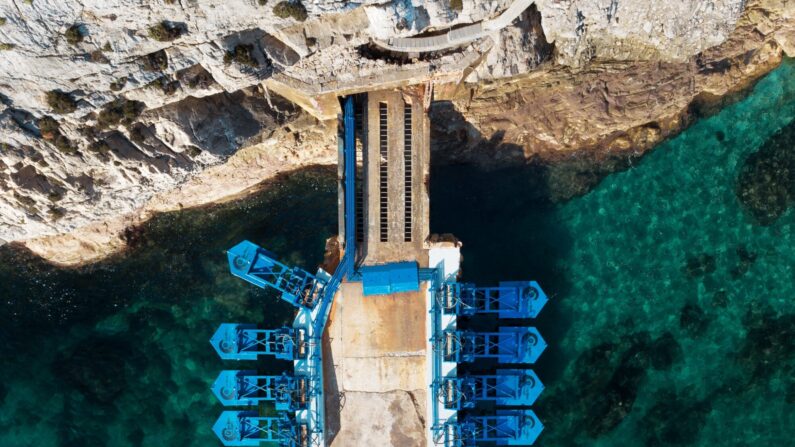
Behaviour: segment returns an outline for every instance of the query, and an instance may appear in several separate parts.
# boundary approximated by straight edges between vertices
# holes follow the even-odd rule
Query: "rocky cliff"
[[[512,0],[363,1],[315,0],[287,3],[274,0],[5,0],[0,11],[0,242],[19,241],[56,262],[74,264],[97,258],[124,245],[125,229],[156,212],[221,200],[240,193],[271,175],[312,163],[335,162],[334,124],[316,121],[293,102],[266,88],[268,80],[282,76],[304,84],[340,79],[351,85],[382,68],[397,72],[421,65],[430,71],[467,63],[459,81],[447,87],[449,101],[434,107],[432,116],[452,119],[434,131],[442,158],[476,161],[495,159],[512,163],[534,156],[602,148],[642,150],[682,126],[682,111],[697,98],[717,97],[736,90],[774,66],[791,43],[792,6],[783,0],[691,0],[651,3],[639,0],[538,0],[507,26],[468,46],[395,64],[395,56],[369,52],[371,39],[426,35],[495,18],[513,4]],[[467,143],[454,150],[449,142],[462,139]],[[479,157],[478,148],[498,156]],[[369,80],[357,86],[366,91]]]

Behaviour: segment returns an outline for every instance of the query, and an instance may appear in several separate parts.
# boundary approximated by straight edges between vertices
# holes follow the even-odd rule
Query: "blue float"
[[[212,391],[224,406],[255,406],[264,401],[273,402],[277,411],[286,411],[295,412],[306,408],[307,393],[310,388],[305,377],[299,376],[295,377],[286,373],[279,375],[259,375],[254,371],[225,370],[221,372],[212,387]]]
[[[534,327],[500,327],[498,332],[481,332],[446,330],[441,338],[441,342],[445,361],[453,361],[457,363],[471,363],[481,359],[494,358],[500,363],[513,364],[532,364],[537,360],[546,347],[546,343]]]
[[[535,318],[547,302],[548,298],[536,281],[513,281],[509,282],[502,282],[496,287],[479,287],[469,283],[448,283],[442,291],[438,294],[444,313],[448,315],[469,316],[480,314],[495,314],[501,318]]]
[[[475,408],[480,402],[492,402],[498,406],[515,407],[532,405],[545,388],[535,373],[531,370],[508,369],[510,370],[497,370],[496,374],[490,375],[467,375],[456,377],[448,377],[441,379],[440,385],[436,388],[441,395],[439,397],[446,408],[456,410]]]
[[[543,425],[532,410],[497,410],[495,415],[483,416],[469,416],[460,421],[455,420],[447,422],[444,427],[444,447],[465,447],[476,446],[484,442],[493,443],[499,446],[525,446],[532,445],[543,430]]]
[[[227,360],[256,360],[259,355],[271,355],[283,360],[294,360],[304,358],[305,354],[306,341],[302,330],[288,327],[268,330],[257,329],[255,325],[245,324],[223,323],[218,329],[211,339],[211,344],[222,359]]]
[[[225,447],[246,447],[261,446],[266,442],[275,442],[280,447],[302,447],[302,431],[300,426],[289,417],[285,415],[278,417],[261,417],[254,411],[224,411],[214,425],[213,431]]]

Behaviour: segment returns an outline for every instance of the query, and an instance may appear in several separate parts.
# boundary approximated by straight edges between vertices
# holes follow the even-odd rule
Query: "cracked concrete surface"
[[[326,414],[332,446],[423,446],[425,442],[426,386],[426,356],[425,305],[426,284],[418,292],[364,297],[361,283],[343,283],[335,299],[329,322],[325,346],[326,352],[324,357],[327,395]]]

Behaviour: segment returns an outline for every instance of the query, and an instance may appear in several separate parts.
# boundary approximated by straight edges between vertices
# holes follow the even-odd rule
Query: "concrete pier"
[[[421,283],[419,291],[365,297],[362,282],[345,281],[335,297],[324,340],[326,411],[329,445],[342,447],[373,445],[426,446],[428,382],[427,283]],[[370,92],[356,98],[357,115],[362,125],[358,132],[357,157],[360,162],[358,183],[362,184],[360,203],[364,208],[357,215],[357,227],[362,229],[357,249],[356,266],[364,266],[403,261],[416,261],[421,269],[428,267],[429,208],[428,186],[429,164],[429,123],[423,107],[424,88],[415,88]]]
[[[429,127],[425,109],[432,89],[417,87],[344,97],[340,129],[340,253],[327,252],[326,264],[333,275],[320,268],[315,274],[277,261],[273,253],[249,241],[241,242],[226,252],[231,273],[257,286],[277,289],[281,298],[299,309],[292,325],[276,329],[260,329],[254,324],[223,323],[210,342],[224,360],[253,360],[266,355],[293,361],[293,374],[262,376],[253,371],[224,370],[212,389],[224,405],[233,406],[275,401],[279,417],[264,416],[253,410],[224,411],[212,429],[226,447],[242,447],[277,440],[282,445],[306,447],[342,446],[433,446],[457,447],[495,441],[500,445],[533,445],[544,426],[532,410],[512,407],[531,405],[544,387],[532,371],[515,370],[517,365],[532,365],[547,346],[536,328],[502,323],[496,330],[474,331],[466,326],[458,329],[458,316],[495,315],[507,319],[534,318],[548,299],[535,281],[504,281],[488,288],[459,282],[460,242],[429,236]],[[503,366],[490,374],[471,374],[457,367],[492,360]],[[481,404],[493,407],[497,409],[481,415],[469,413]],[[278,389],[266,386],[279,382]]]

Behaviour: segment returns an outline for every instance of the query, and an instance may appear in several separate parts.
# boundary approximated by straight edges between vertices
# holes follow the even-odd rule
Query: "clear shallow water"
[[[698,123],[624,171],[607,177],[587,195],[557,205],[548,201],[556,177],[534,167],[485,173],[469,167],[435,168],[432,178],[432,231],[455,233],[464,243],[464,278],[486,284],[503,279],[537,278],[554,298],[537,323],[551,346],[537,367],[548,387],[535,409],[547,426],[538,446],[751,445],[788,446],[795,421],[795,250],[793,210],[786,207],[763,226],[737,200],[738,179],[749,156],[772,144],[795,147],[795,65],[788,62],[757,85],[751,96]],[[321,261],[325,238],[336,232],[335,169],[314,169],[288,175],[287,180],[239,203],[166,215],[145,226],[131,254],[80,273],[55,269],[4,248],[0,250],[0,356],[0,446],[217,446],[209,428],[220,410],[208,387],[223,367],[207,341],[221,321],[261,321],[273,327],[291,319],[291,309],[275,300],[273,294],[249,287],[228,274],[223,250],[245,237],[263,244],[291,263],[311,268]],[[274,362],[258,366],[274,373],[287,367]],[[777,184],[793,182],[785,173]]]

